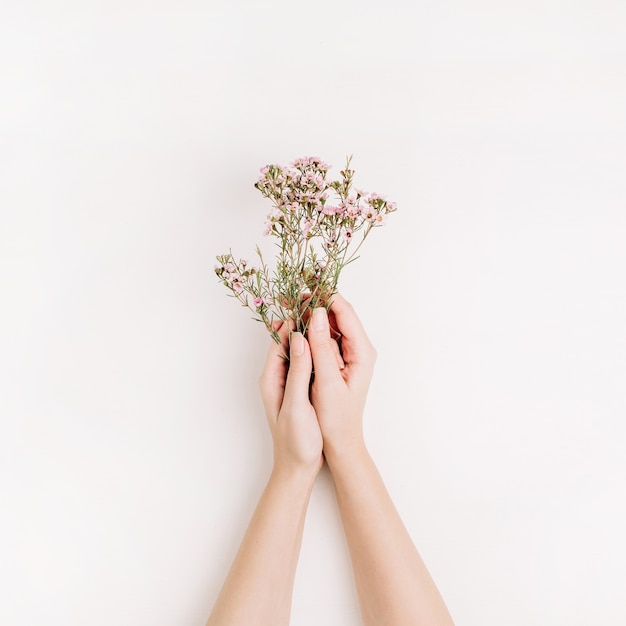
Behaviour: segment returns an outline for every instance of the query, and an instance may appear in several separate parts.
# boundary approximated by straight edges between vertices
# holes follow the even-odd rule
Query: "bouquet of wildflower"
[[[275,268],[269,269],[258,246],[256,250],[260,266],[253,266],[245,260],[235,260],[232,253],[217,256],[218,264],[214,267],[218,278],[241,303],[253,311],[254,319],[263,323],[279,344],[280,339],[275,329],[275,321],[292,322],[293,329],[306,335],[311,309],[321,306],[329,308],[343,268],[357,258],[356,253],[371,231],[384,224],[387,214],[396,210],[396,205],[377,194],[352,189],[354,170],[350,169],[351,156],[337,181],[328,179],[329,166],[318,158],[306,157],[295,160],[290,167],[269,164],[261,169],[261,176],[255,185],[262,195],[272,201],[273,207],[267,218],[264,234],[275,237],[278,250]]]

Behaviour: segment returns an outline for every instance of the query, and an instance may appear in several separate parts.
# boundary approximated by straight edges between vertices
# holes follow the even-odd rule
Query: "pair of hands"
[[[322,467],[325,456],[330,465],[337,456],[363,447],[362,415],[376,357],[376,352],[353,308],[340,294],[334,294],[329,315],[323,307],[313,311],[308,331],[308,341],[301,333],[291,332],[285,323],[278,331],[282,341],[282,348],[276,343],[270,348],[259,386],[274,444],[274,466],[290,472],[303,472],[316,475]],[[330,325],[340,333],[339,341],[332,338]],[[283,350],[289,350],[289,365],[281,355]],[[313,366],[316,374],[311,385]]]

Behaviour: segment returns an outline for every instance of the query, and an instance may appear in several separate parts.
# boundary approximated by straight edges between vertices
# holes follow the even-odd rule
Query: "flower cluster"
[[[352,188],[354,170],[350,169],[350,157],[338,180],[328,180],[329,166],[315,156],[296,159],[289,167],[270,165],[261,168],[261,176],[255,185],[263,196],[271,200],[273,207],[267,217],[264,234],[276,237],[279,250],[274,271],[269,270],[258,247],[259,267],[250,266],[246,260],[236,261],[231,253],[218,256],[215,271],[221,281],[242,304],[254,311],[255,319],[265,324],[276,340],[280,341],[273,322],[293,320],[294,330],[306,333],[310,311],[317,306],[330,306],[332,294],[336,291],[340,273],[347,264],[356,259],[356,253],[373,228],[383,225],[388,214],[396,210],[396,205],[379,195]]]

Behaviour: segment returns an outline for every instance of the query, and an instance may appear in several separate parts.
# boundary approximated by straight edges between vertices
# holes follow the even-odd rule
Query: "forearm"
[[[275,468],[263,493],[208,622],[206,626],[248,626],[253,623],[262,626],[286,626],[289,622],[293,585],[307,508],[315,476],[293,474]]]
[[[352,451],[349,455],[327,458],[334,479],[338,503],[352,560],[356,585],[365,626],[392,624],[396,626],[449,626],[452,621],[443,601],[422,560],[399,516],[376,467],[366,449],[362,447],[359,451]]]

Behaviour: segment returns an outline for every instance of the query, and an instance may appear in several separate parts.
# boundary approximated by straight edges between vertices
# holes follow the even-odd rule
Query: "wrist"
[[[321,463],[317,466],[295,466],[287,465],[275,460],[270,477],[270,482],[275,482],[292,491],[310,491],[312,488],[321,467]]]
[[[343,445],[339,446],[329,444],[324,446],[324,454],[331,473],[335,474],[345,472],[356,465],[371,459],[363,438],[359,439]]]

